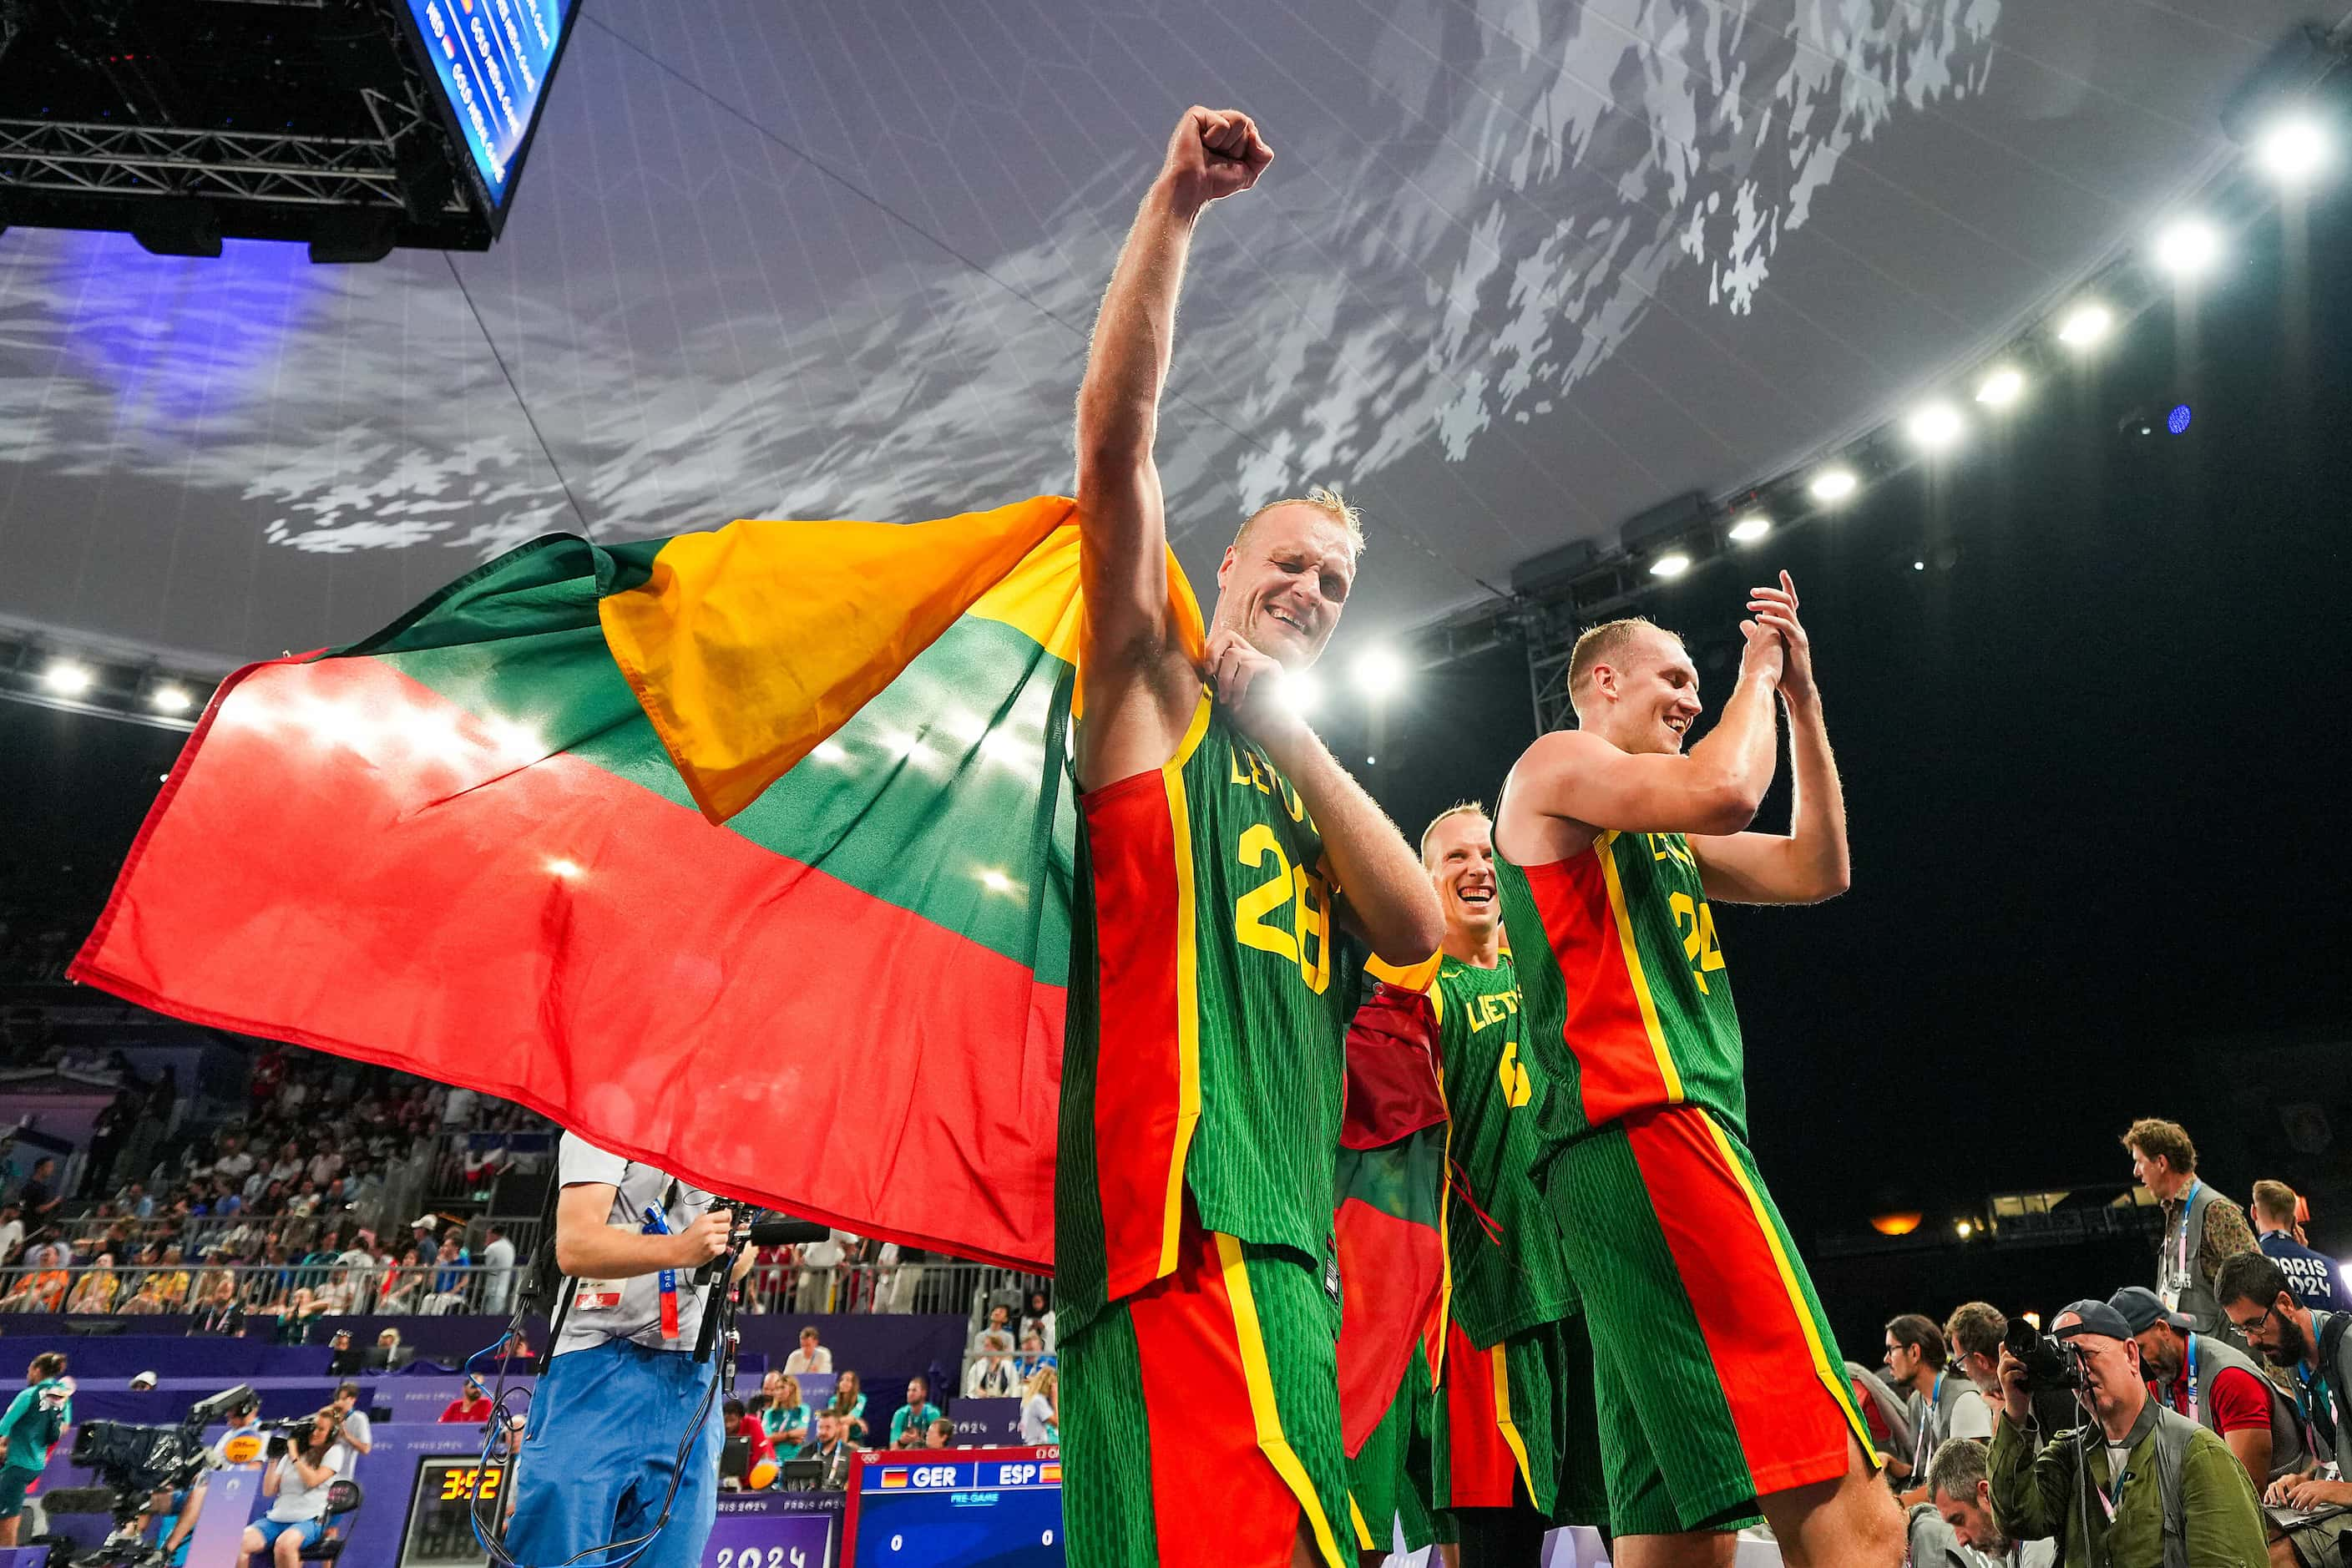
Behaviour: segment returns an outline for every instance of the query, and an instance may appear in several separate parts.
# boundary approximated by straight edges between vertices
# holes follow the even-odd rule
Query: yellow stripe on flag
[[[718,823],[740,812],[883,689],[992,587],[1004,583],[1074,510],[1066,498],[1041,497],[989,511],[908,525],[868,522],[740,521],[715,531],[680,535],[662,546],[646,584],[603,598],[599,615],[607,644],[704,816]]]

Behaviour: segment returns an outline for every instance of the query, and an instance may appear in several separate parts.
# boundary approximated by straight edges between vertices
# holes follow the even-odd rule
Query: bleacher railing
[[[222,1281],[247,1314],[293,1321],[346,1315],[501,1314],[510,1310],[517,1269],[477,1263],[362,1265],[305,1261],[215,1266],[197,1264],[103,1267],[85,1260],[57,1268],[19,1264],[0,1269],[0,1312],[131,1315],[197,1312],[218,1302]],[[928,1262],[890,1265],[806,1266],[788,1263],[757,1264],[743,1282],[745,1311],[783,1314],[938,1312],[970,1315],[992,1296],[1003,1296],[1006,1270],[971,1263]]]

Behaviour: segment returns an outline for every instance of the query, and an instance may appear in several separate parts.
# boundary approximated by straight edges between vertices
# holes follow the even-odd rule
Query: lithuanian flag
[[[1066,990],[1075,819],[1066,750],[1081,616],[1072,503],[1046,498],[925,524],[739,521],[712,532],[614,547],[551,535],[497,558],[353,647],[247,667],[219,689],[152,811],[72,975],[170,1015],[392,1066],[527,1103],[595,1142],[716,1191],[879,1236],[1022,1267],[1050,1268],[1054,1142]],[[1197,647],[1198,616],[1177,574],[1175,595]]]
[[[1347,1043],[1346,1100],[1339,1158],[1335,1225],[1343,1312],[1338,1363],[1344,1447],[1350,1458],[1358,1454],[1385,1416],[1402,1384],[1416,1342],[1423,1348],[1433,1378],[1442,1368],[1447,1268],[1444,1209],[1449,1126],[1436,1065],[1437,1021],[1425,987],[1435,981],[1433,960],[1411,971],[1396,971],[1376,961],[1369,967],[1383,975],[1351,1023]]]

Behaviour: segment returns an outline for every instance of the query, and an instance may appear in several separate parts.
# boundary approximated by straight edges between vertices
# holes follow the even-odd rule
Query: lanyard
[[[665,1340],[676,1340],[680,1337],[679,1313],[676,1269],[665,1268],[658,1273],[660,1326]],[[666,1217],[660,1208],[649,1204],[646,1208],[643,1235],[671,1235]]]
[[[1938,1420],[1940,1406],[1940,1392],[1948,1370],[1937,1372],[1916,1438],[1913,1464],[1914,1479],[1920,1477],[1929,1458],[1935,1439],[1935,1425]]]
[[[2198,1336],[2192,1331],[2189,1336],[2186,1358],[2186,1389],[2188,1406],[2187,1415],[2191,1421],[2200,1421],[2198,1373],[2197,1369],[2198,1351]]]
[[[2181,1199],[2180,1226],[2176,1279],[2176,1290],[2185,1288],[2189,1279],[2189,1221],[2194,1197],[2201,1185],[2201,1179],[2192,1177],[2191,1184]],[[2179,1310],[2177,1301],[2167,1304],[2172,1310]]]

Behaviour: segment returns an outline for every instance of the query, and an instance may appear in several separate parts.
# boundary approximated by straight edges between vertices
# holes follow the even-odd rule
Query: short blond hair
[[[2263,1216],[2283,1226],[2293,1226],[2297,1221],[2298,1197],[2294,1189],[2284,1182],[2265,1179],[2254,1183],[2252,1191],[2252,1206]]]
[[[1444,809],[1430,820],[1420,837],[1419,844],[1420,853],[1423,865],[1427,865],[1427,847],[1431,837],[1443,822],[1456,816],[1474,815],[1486,819],[1489,815],[1482,804],[1476,800],[1464,799]]]
[[[1304,496],[1285,498],[1267,502],[1252,512],[1237,529],[1232,544],[1238,547],[1256,522],[1270,511],[1286,506],[1306,506],[1318,510],[1345,528],[1352,553],[1360,555],[1365,546],[1360,510],[1348,502],[1338,489],[1318,486],[1310,489]]]
[[[1637,616],[1620,618],[1592,626],[1580,634],[1572,648],[1567,676],[1567,688],[1572,703],[1596,667],[1607,662],[1613,667],[1643,630],[1660,631],[1680,642],[1679,635],[1664,629],[1645,617]]]

